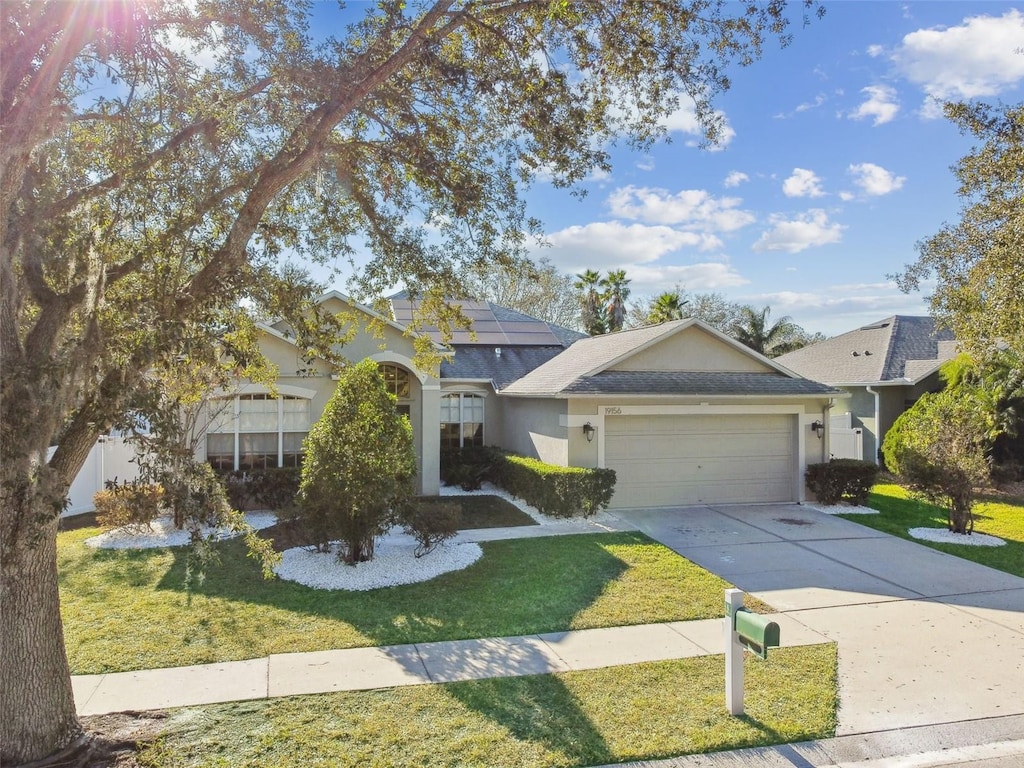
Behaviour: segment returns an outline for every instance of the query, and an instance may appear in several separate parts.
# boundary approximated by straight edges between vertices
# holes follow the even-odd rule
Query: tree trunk
[[[33,544],[7,548],[2,554],[0,590],[0,682],[0,765],[13,765],[40,759],[67,748],[83,735],[77,717],[65,647],[59,602],[56,560],[56,535],[57,519],[53,519],[49,524],[42,526]],[[38,516],[42,511],[31,509],[5,509],[3,516],[15,515],[25,520]],[[8,496],[4,504],[18,503]]]

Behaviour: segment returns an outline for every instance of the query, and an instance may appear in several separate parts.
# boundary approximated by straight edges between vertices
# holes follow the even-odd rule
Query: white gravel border
[[[282,552],[282,562],[273,569],[281,579],[296,582],[315,589],[363,591],[426,581],[446,573],[467,568],[483,556],[482,548],[476,543],[443,544],[418,559],[414,555],[416,540],[407,534],[392,533],[376,541],[373,560],[352,565],[346,565],[337,559],[337,544],[326,554],[304,547],[296,547]]]
[[[138,549],[157,548],[188,545],[190,538],[189,530],[175,530],[171,517],[160,517],[148,527],[126,526],[114,529],[86,539],[84,543],[88,547],[108,549]],[[246,522],[254,529],[263,529],[274,525],[277,521],[276,515],[269,512],[255,512],[245,514]],[[204,535],[214,532],[216,541],[240,536],[240,532],[224,528],[214,531],[208,528],[202,528]]]
[[[845,504],[831,505],[821,505],[814,503],[805,503],[804,506],[821,512],[830,515],[842,515],[846,514],[853,515],[860,515],[879,514],[879,511],[868,507]]]
[[[970,535],[957,534],[945,529],[917,527],[908,530],[909,535],[917,539],[933,542],[966,546],[979,546],[996,547],[1006,545],[1005,540],[988,534],[974,533]]]

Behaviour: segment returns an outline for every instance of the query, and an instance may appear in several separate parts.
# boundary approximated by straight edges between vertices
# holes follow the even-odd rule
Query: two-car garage
[[[604,419],[604,465],[617,471],[616,489],[611,508],[684,506],[691,505],[797,501],[795,467],[798,450],[796,428],[798,420],[793,413],[748,414],[678,415],[674,414],[610,416]]]

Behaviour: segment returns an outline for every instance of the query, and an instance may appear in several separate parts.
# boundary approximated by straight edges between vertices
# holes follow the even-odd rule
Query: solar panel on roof
[[[473,300],[459,300],[451,302],[452,306],[458,306],[465,317],[471,321],[471,327],[477,337],[472,339],[466,330],[454,329],[452,343],[467,345],[554,345],[561,346],[561,342],[546,323],[518,312],[501,307],[495,307],[502,314],[500,319],[490,303]],[[416,304],[406,298],[391,299],[393,315],[398,322],[408,324],[414,319],[417,309]],[[440,330],[435,326],[425,326],[421,330],[437,342],[441,340]]]

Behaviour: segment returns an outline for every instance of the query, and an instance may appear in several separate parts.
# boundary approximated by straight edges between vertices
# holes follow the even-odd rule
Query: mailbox
[[[778,624],[744,608],[738,608],[733,615],[733,629],[737,633],[739,641],[743,646],[763,659],[767,657],[768,647],[780,647],[780,630]]]

